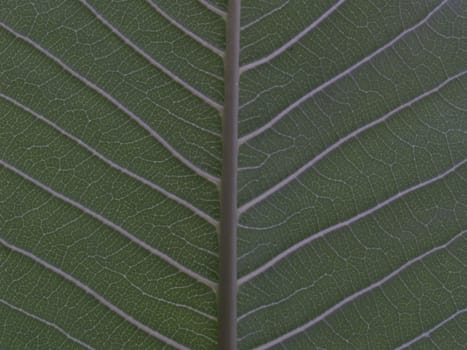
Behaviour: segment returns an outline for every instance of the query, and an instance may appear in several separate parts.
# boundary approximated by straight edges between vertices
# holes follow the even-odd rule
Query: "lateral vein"
[[[316,324],[324,320],[333,313],[366,294],[381,286],[398,275],[406,269],[421,261],[428,256],[446,248],[458,239],[464,235],[467,231],[463,231],[457,234],[446,243],[440,246],[435,247],[424,253],[410,260],[383,278],[345,298],[312,320],[293,330],[267,343],[255,348],[255,350],[263,350],[268,349],[309,329]]]
[[[207,0],[197,0],[200,4],[210,11],[216,14],[225,19],[227,17],[227,13],[216,6],[209,1]]]
[[[140,322],[127,313],[111,303],[97,292],[89,287],[85,284],[57,267],[36,256],[30,252],[11,244],[0,238],[0,244],[17,253],[29,258],[38,264],[62,277],[96,299],[100,303],[115,313],[134,326],[151,336],[161,341],[178,349],[188,350],[188,348],[178,343],[172,339],[156,331]]]
[[[315,95],[351,73],[355,70],[375,57],[387,49],[391,47],[403,37],[424,24],[441,8],[446,4],[448,0],[443,0],[440,4],[433,9],[426,17],[415,25],[405,30],[393,39],[372,53],[350,67],[309,92],[291,104],[274,117],[268,122],[261,127],[248,134],[242,136],[239,140],[240,144],[246,143],[272,127],[290,112]]]
[[[89,88],[96,92],[114,105],[118,109],[126,114],[129,118],[135,122],[145,130],[173,156],[198,175],[211,182],[218,185],[221,180],[217,177],[213,176],[197,166],[180,153],[160,135],[139,117],[132,112],[125,106],[104,90],[71,68],[50,52],[42,47],[31,39],[17,32],[5,24],[0,21],[0,27],[6,30],[17,38],[27,43],[53,61],[63,69],[81,82]]]
[[[53,122],[16,100],[0,92],[0,97],[27,112],[43,122],[88,151],[111,167],[121,172],[135,180],[155,190],[170,199],[188,209],[215,227],[219,225],[218,221],[186,200],[181,198],[174,194],[166,190],[162,187],[118,164],[109,159],[95,149],[78,138],[65,130]]]
[[[74,337],[59,326],[49,321],[31,313],[25,310],[10,303],[3,299],[0,299],[0,303],[1,303],[13,310],[20,313],[41,323],[45,324],[50,327],[62,334],[67,338],[76,343],[89,350],[96,350],[86,343]],[[1,239],[0,238],[0,243],[4,244],[3,243]]]
[[[275,265],[295,252],[307,246],[312,242],[325,236],[330,233],[350,225],[360,220],[369,216],[390,204],[417,190],[430,185],[445,178],[467,163],[467,158],[466,158],[442,173],[434,177],[406,189],[379,203],[373,207],[362,212],[346,220],[325,229],[302,240],[288,248],[258,268],[249,273],[238,280],[238,285],[240,286],[260,275],[271,268]]]
[[[157,61],[147,53],[139,47],[123,34],[108,21],[93,7],[85,0],[79,0],[97,19],[113,33],[118,37],[127,45],[144,58],[151,64],[157,68],[173,80],[204,102],[218,111],[222,111],[223,107],[217,102],[212,99],[176,75]]]
[[[217,289],[217,284],[201,275],[189,269],[166,254],[153,247],[113,222],[76,201],[56,191],[25,173],[19,169],[8,163],[3,160],[0,160],[0,165],[8,169],[53,196],[80,210],[110,228],[119,233],[140,247],[151,253],[188,276],[213,289]]]
[[[291,0],[287,0],[284,2],[279,6],[274,8],[268,12],[263,14],[250,22],[241,26],[240,30],[243,31],[256,24],[275,13],[280,11],[284,8],[289,5],[290,1]],[[247,47],[253,45],[251,44],[247,45],[245,46]]]
[[[447,79],[440,84],[430,90],[426,91],[409,101],[395,108],[381,117],[376,119],[365,125],[360,127],[339,140],[324,150],[292,174],[288,176],[265,192],[246,203],[239,208],[239,213],[240,215],[278,191],[295,180],[301,175],[323,159],[329,154],[337,149],[341,146],[369,129],[382,123],[389,119],[390,117],[411,106],[423,99],[433,94],[438,92],[445,86],[451,82],[462,77],[467,74],[467,69]]]
[[[183,25],[167,14],[164,10],[151,0],[146,0],[149,5],[158,13],[173,25],[194,40],[214,53],[220,57],[224,57],[224,51],[223,51],[201,37],[196,34],[191,30]]]
[[[467,308],[466,308],[459,310],[447,318],[437,324],[428,330],[424,332],[418,336],[394,349],[396,350],[400,350],[405,349],[410,346],[424,338],[430,338],[431,334],[449,322],[453,320],[459,316],[467,312]]]
[[[275,58],[280,55],[288,49],[299,41],[312,30],[315,28],[327,18],[341,6],[346,0],[339,0],[312,23],[302,31],[291,39],[285,43],[283,45],[266,56],[253,62],[244,65],[240,68],[240,72],[242,73],[255,68],[271,61]],[[251,24],[247,25],[250,26]]]

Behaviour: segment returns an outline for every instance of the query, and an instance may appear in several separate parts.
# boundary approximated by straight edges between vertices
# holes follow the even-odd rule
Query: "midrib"
[[[219,349],[226,350],[236,350],[237,335],[236,322],[237,287],[236,245],[237,237],[237,169],[238,147],[238,117],[239,95],[239,72],[240,32],[240,0],[230,0],[228,6],[226,33],[226,51],[224,63],[225,88],[222,135],[223,141],[223,158],[221,192],[220,252],[219,306]]]

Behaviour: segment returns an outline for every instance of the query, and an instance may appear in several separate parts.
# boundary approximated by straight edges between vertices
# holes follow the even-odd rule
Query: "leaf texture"
[[[460,0],[387,1],[333,0],[242,0],[241,15],[238,186],[238,349],[461,349],[467,347],[467,96],[467,2]],[[223,157],[224,69],[228,20],[227,0],[75,0],[2,0],[0,12],[0,349],[214,349],[218,347],[218,316],[220,196]]]
[[[466,111],[467,65],[464,58],[467,47],[465,32],[467,28],[465,3],[457,1],[383,2],[322,1],[315,3],[288,2],[243,31],[242,109],[240,114],[241,144],[239,175],[239,347],[247,349],[393,349],[399,346],[418,346],[418,340],[433,339],[431,346],[439,348],[461,348],[467,338],[465,332],[448,330],[448,321],[460,331],[467,300],[466,287],[465,233],[467,225],[466,198]],[[271,33],[269,38],[260,39],[261,26],[291,22],[299,29]],[[431,333],[446,331],[443,337],[431,337]],[[299,24],[302,16],[309,20]]]

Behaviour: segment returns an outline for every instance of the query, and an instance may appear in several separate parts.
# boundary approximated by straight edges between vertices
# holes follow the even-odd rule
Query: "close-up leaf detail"
[[[225,349],[370,349],[467,349],[467,61],[467,0],[0,0],[0,349]]]

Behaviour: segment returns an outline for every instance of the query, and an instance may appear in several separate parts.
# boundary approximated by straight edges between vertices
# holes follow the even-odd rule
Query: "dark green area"
[[[346,1],[329,13],[338,0],[242,0],[240,75],[238,226],[238,349],[394,349],[405,344],[410,349],[464,349],[467,345],[467,162],[467,3],[462,0],[360,0]],[[217,349],[218,337],[219,226],[222,165],[222,130],[224,95],[224,64],[227,0],[2,0],[0,12],[0,349],[173,349]],[[315,27],[284,51],[280,50],[309,26]]]

